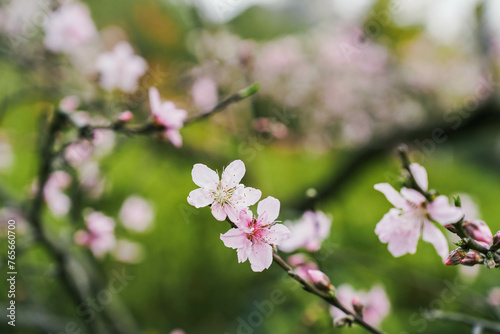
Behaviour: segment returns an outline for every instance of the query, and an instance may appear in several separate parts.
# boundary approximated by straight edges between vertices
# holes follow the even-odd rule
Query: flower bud
[[[470,251],[464,259],[462,259],[461,264],[467,266],[474,266],[474,265],[482,262],[482,257],[476,252],[474,251]]]
[[[461,263],[462,259],[464,259],[467,255],[467,254],[463,249],[459,248],[459,249],[451,251],[445,262],[445,265],[449,266],[453,265],[457,265]]]
[[[496,252],[499,248],[500,250],[500,231],[499,231],[493,236],[492,245],[490,249],[492,252]]]
[[[128,111],[124,111],[118,115],[118,121],[122,122],[126,122],[130,121],[133,117],[133,116],[132,112],[127,110]]]
[[[352,305],[354,310],[356,314],[362,318],[364,313],[365,309],[364,305],[360,303],[360,302],[357,298],[353,298],[352,301]]]
[[[324,273],[319,270],[308,270],[307,273],[308,277],[317,288],[323,291],[329,291],[331,288],[330,279]]]
[[[491,244],[493,236],[491,231],[484,221],[478,220],[470,222],[466,222],[463,226],[465,231],[469,236],[477,241],[486,243],[487,245]]]
[[[457,234],[457,231],[454,225],[452,224],[448,224],[444,226],[446,229],[455,234]]]
[[[343,327],[347,325],[349,327],[351,327],[353,322],[354,322],[354,318],[352,315],[348,315],[348,316],[335,320],[334,325],[337,327]]]

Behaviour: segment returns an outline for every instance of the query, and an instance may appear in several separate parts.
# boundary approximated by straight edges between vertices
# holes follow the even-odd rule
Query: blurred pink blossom
[[[118,120],[121,122],[126,122],[130,121],[133,117],[133,113],[131,111],[127,110],[122,112],[118,115]]]
[[[91,41],[98,34],[90,15],[88,8],[83,3],[65,3],[49,16],[48,20],[45,26],[45,38],[44,42],[46,47],[53,52],[77,53],[78,48]]]
[[[273,246],[278,245],[290,235],[288,228],[281,224],[276,224],[275,220],[279,217],[280,203],[276,198],[268,197],[259,203],[257,208],[258,218],[254,218],[250,210],[242,210],[239,215],[239,219],[234,222],[237,227],[231,229],[220,237],[226,247],[237,249],[238,261],[240,264],[248,259],[254,272],[260,272],[270,267],[273,260]]]
[[[71,181],[70,175],[63,171],[54,171],[50,176],[47,181],[43,190],[45,200],[49,208],[53,214],[57,217],[67,214],[70,208],[71,204],[71,199],[62,191],[70,185]]]
[[[198,79],[197,79],[193,85],[191,93],[196,106],[201,112],[205,113],[210,111],[217,105],[218,99],[218,95],[217,86],[215,82],[211,79],[207,77],[203,77]]]
[[[375,286],[368,292],[360,291],[356,291],[349,285],[345,284],[340,286],[336,289],[336,295],[340,302],[350,311],[354,312],[353,306],[353,302],[363,305],[364,307],[363,319],[369,324],[373,326],[378,326],[389,313],[390,309],[390,303],[384,290],[381,286]],[[342,311],[332,306],[330,310],[335,322],[340,319],[346,317],[346,314]]]
[[[439,196],[431,202],[427,203],[426,198],[419,192],[413,189],[402,188],[400,194],[387,183],[375,184],[375,189],[383,193],[389,202],[395,206],[395,209],[391,209],[376,226],[375,232],[379,237],[380,241],[384,243],[388,243],[388,248],[394,257],[398,257],[407,253],[414,254],[416,251],[419,238],[422,232],[424,241],[430,242],[444,261],[448,254],[448,244],[447,240],[441,231],[433,224],[429,218],[443,225],[454,223],[458,222],[463,216],[463,211],[459,208],[450,205],[447,196]],[[428,191],[427,174],[424,168],[417,164],[412,164],[411,169],[417,183],[424,191]]]
[[[115,45],[113,51],[104,53],[98,57],[96,65],[97,69],[100,73],[100,83],[103,88],[110,91],[114,89],[119,89],[125,92],[130,93],[136,90],[139,78],[144,75],[147,69],[147,63],[142,57],[135,55],[132,48],[128,42],[122,41]]]
[[[80,104],[80,100],[79,97],[73,95],[71,96],[67,96],[63,98],[60,102],[59,107],[62,111],[69,112],[76,111],[76,110]]]
[[[291,235],[289,239],[285,240],[279,247],[282,251],[289,252],[293,251],[299,248],[303,247],[309,251],[314,252],[319,250],[323,241],[329,236],[332,220],[333,219],[320,211],[315,212],[311,211],[306,211],[300,219],[295,223],[287,221],[285,224],[291,231]]]
[[[87,191],[92,198],[98,198],[102,194],[104,190],[105,180],[101,177],[98,163],[94,161],[85,161],[77,167],[80,177],[80,183],[83,189]]]
[[[153,221],[154,217],[154,212],[150,202],[138,196],[129,196],[123,204],[119,215],[120,219],[125,227],[138,232],[142,232],[148,229]]]
[[[289,257],[288,258],[288,262],[291,266],[295,267],[294,272],[304,280],[308,280],[309,279],[308,272],[310,270],[317,270],[318,266],[313,262],[308,260],[304,255],[300,254],[295,254]]]
[[[162,103],[158,90],[154,87],[149,90],[150,107],[153,115],[156,121],[157,122],[165,127],[165,136],[171,141],[174,146],[179,147],[182,145],[182,138],[178,130],[182,128],[188,113],[182,109],[177,109],[174,103],[167,101]]]
[[[96,257],[102,257],[107,252],[113,250],[116,244],[114,233],[115,224],[113,219],[104,215],[101,212],[95,211],[89,214],[85,217],[85,221],[88,231],[80,230],[76,232],[74,238],[76,243],[80,245],[84,245],[88,246]]]
[[[224,170],[220,180],[217,172],[202,164],[194,164],[192,171],[192,178],[195,184],[201,188],[191,191],[187,199],[188,203],[198,208],[210,205],[212,213],[217,220],[222,221],[228,217],[231,221],[236,222],[239,217],[239,211],[248,207],[256,203],[262,195],[261,191],[253,188],[247,187],[240,183],[246,171],[244,163],[240,160],[235,160],[228,165]]]
[[[500,306],[500,287],[496,287],[491,289],[488,295],[488,303],[493,306]]]
[[[114,249],[113,253],[116,259],[121,262],[128,263],[137,263],[141,261],[144,256],[144,252],[142,247],[140,244],[126,240],[118,240]]]
[[[176,329],[171,332],[169,333],[172,334],[186,334],[183,330],[179,329]]]

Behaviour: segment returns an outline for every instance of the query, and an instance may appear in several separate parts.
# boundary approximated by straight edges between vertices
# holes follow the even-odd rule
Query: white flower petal
[[[412,163],[409,167],[410,171],[419,187],[424,191],[428,191],[428,178],[426,170],[424,167],[416,163]]]
[[[205,165],[201,164],[194,164],[192,171],[192,178],[194,183],[200,187],[210,190],[215,190],[219,181],[219,178],[217,173]]]
[[[423,240],[432,244],[441,258],[445,261],[448,255],[449,251],[448,241],[440,229],[431,222],[426,220],[424,223],[422,237],[423,235]]]
[[[188,203],[198,208],[204,207],[213,203],[213,194],[209,191],[206,190],[202,188],[200,188],[195,190],[191,191],[187,199]]]
[[[396,191],[390,184],[386,183],[375,184],[374,189],[381,192],[386,196],[387,200],[397,208],[402,209],[404,210],[409,208],[409,206],[405,199],[401,196],[401,194]]]
[[[240,160],[235,160],[227,166],[222,174],[221,178],[221,182],[223,186],[227,189],[233,188],[239,184],[243,177],[245,173],[245,167],[244,163]]]
[[[272,248],[270,245],[262,242],[252,244],[252,249],[248,257],[251,264],[251,267],[254,272],[260,272],[270,267],[273,261]]]
[[[273,197],[270,196],[265,199],[259,202],[257,209],[257,212],[259,216],[266,214],[267,216],[266,222],[262,222],[265,223],[272,223],[278,218],[280,209],[280,204],[279,200]]]
[[[216,219],[220,221],[224,221],[226,218],[226,213],[223,208],[219,203],[215,203],[211,206],[211,210],[213,215]]]
[[[450,205],[447,196],[441,195],[432,202],[427,205],[427,209],[429,214],[432,219],[443,225],[455,223],[459,221],[463,218],[464,214],[461,208]]]

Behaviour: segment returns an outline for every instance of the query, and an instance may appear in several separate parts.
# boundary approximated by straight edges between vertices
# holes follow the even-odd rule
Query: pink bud
[[[492,252],[496,252],[499,248],[500,250],[500,231],[498,231],[493,237],[492,245],[490,249]]]
[[[358,315],[361,317],[362,317],[365,310],[365,308],[363,304],[355,297],[352,300],[352,304],[353,308],[357,315]]]
[[[481,257],[477,252],[473,251],[470,251],[464,259],[462,259],[461,264],[467,266],[473,266],[481,262]]]
[[[445,262],[445,265],[449,266],[453,265],[457,265],[461,263],[462,259],[467,255],[461,250],[453,250],[448,256]]]
[[[126,122],[130,121],[133,117],[133,116],[132,112],[127,110],[119,114],[118,119],[121,122]]]
[[[450,224],[448,224],[444,226],[445,228],[451,232],[456,234],[457,232],[457,231],[454,225]]]
[[[491,244],[493,238],[492,233],[486,223],[480,220],[476,220],[471,222],[467,222],[463,225],[464,229],[468,235],[477,241],[486,243],[487,245]]]
[[[329,291],[331,287],[330,280],[324,273],[319,270],[308,270],[307,273],[309,279],[314,283],[317,288],[323,291]]]

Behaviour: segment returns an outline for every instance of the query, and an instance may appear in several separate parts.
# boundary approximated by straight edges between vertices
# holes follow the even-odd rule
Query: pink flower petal
[[[225,169],[221,177],[221,183],[225,188],[229,189],[235,187],[239,184],[243,177],[246,171],[244,163],[240,160],[235,160],[228,165]]]
[[[225,204],[223,208],[226,214],[230,220],[234,223],[236,223],[239,219],[239,213],[232,205],[226,204]]]
[[[226,218],[226,213],[222,206],[218,203],[214,203],[211,207],[211,210],[213,215],[216,219],[220,221],[224,221]]]
[[[443,261],[447,258],[449,251],[448,241],[440,229],[433,224],[433,223],[429,221],[425,221],[423,227],[423,231],[422,235],[424,241],[431,243],[434,247],[443,260]]]
[[[213,196],[212,192],[202,188],[198,188],[190,192],[190,193],[187,199],[188,203],[198,208],[204,207],[213,203]]]
[[[149,89],[149,93],[150,107],[153,115],[157,116],[160,111],[161,107],[161,100],[160,95],[156,87],[152,87]]]
[[[280,204],[279,200],[273,197],[270,196],[265,199],[259,202],[257,209],[257,212],[260,219],[260,216],[265,214],[267,215],[266,220],[263,224],[269,224],[273,222],[278,218],[280,209]]]
[[[242,231],[241,230],[236,228],[233,228],[224,234],[221,234],[220,237],[226,247],[233,248],[233,249],[242,248],[246,246],[247,246],[247,241],[249,241],[247,237],[247,234]]]
[[[464,215],[462,209],[457,207],[451,206],[447,197],[443,195],[441,195],[432,202],[427,205],[427,209],[429,214],[432,219],[443,225],[456,223],[462,219]]]
[[[265,237],[266,242],[272,245],[280,245],[282,241],[288,239],[291,235],[290,231],[285,225],[281,224],[276,224],[269,228],[269,229]]]
[[[389,202],[395,207],[399,209],[408,209],[409,207],[408,203],[406,201],[390,184],[386,183],[375,184],[374,189],[383,193],[386,197]]]
[[[412,189],[409,189],[405,187],[401,189],[401,194],[404,198],[417,206],[419,206],[423,204],[426,200],[425,196],[416,190]]]
[[[419,187],[424,191],[428,191],[428,178],[427,173],[425,168],[420,165],[416,163],[412,163],[409,167],[410,171]]]
[[[194,183],[200,187],[209,190],[215,190],[219,182],[219,178],[217,173],[205,165],[201,164],[194,164],[192,171],[192,178]]]
[[[257,189],[249,187],[245,187],[243,191],[242,198],[239,202],[238,205],[244,207],[248,207],[253,205],[258,202],[262,195],[261,191]]]
[[[270,267],[273,261],[272,248],[270,245],[262,242],[258,242],[253,244],[251,253],[249,255],[249,260],[251,264],[251,267],[254,272],[260,272]]]
[[[240,263],[245,262],[248,258],[252,250],[252,244],[250,240],[246,239],[246,240],[243,247],[237,249],[238,261]]]
[[[179,131],[175,129],[169,129],[165,131],[165,134],[172,144],[176,147],[181,147],[182,145],[182,136],[181,136]]]

